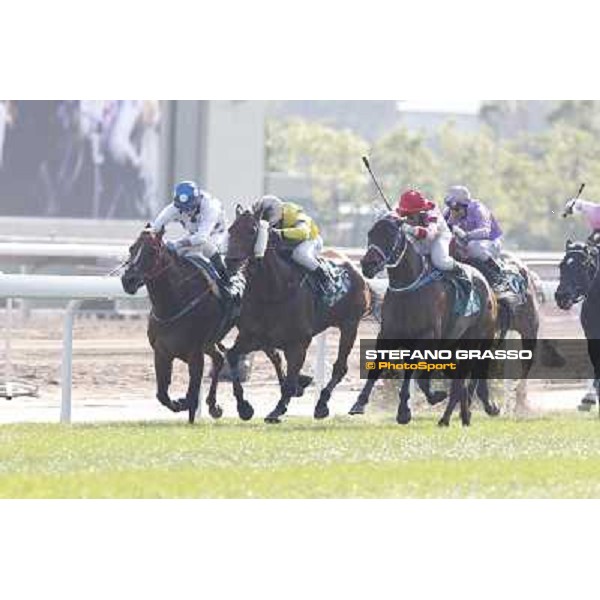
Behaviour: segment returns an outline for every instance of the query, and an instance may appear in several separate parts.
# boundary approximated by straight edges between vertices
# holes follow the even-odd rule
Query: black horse
[[[210,391],[206,399],[210,415],[217,420],[223,414],[216,397],[219,373],[224,362],[224,354],[219,342],[233,323],[227,322],[227,309],[223,300],[219,298],[215,283],[206,276],[193,264],[170,253],[162,240],[162,233],[156,235],[146,228],[131,247],[128,265],[121,279],[125,293],[134,294],[141,286],[146,285],[152,306],[148,327],[148,338],[153,349],[158,401],[173,412],[188,411],[190,424],[194,422],[199,402],[199,394],[204,365],[204,354],[210,355],[213,363]],[[185,398],[171,401],[168,392],[171,381],[173,362],[177,358],[188,364],[189,384]],[[242,400],[237,405],[239,417],[248,421],[253,415],[253,408]]]
[[[479,310],[468,316],[458,316],[455,311],[455,297],[453,285],[441,280],[428,280],[429,274],[427,261],[420,255],[411,239],[404,233],[402,221],[392,215],[387,215],[377,221],[368,233],[368,248],[361,261],[363,275],[369,279],[387,267],[389,284],[383,303],[381,328],[378,336],[377,347],[382,349],[388,341],[406,348],[406,342],[427,344],[433,342],[452,348],[461,340],[470,342],[471,347],[484,350],[490,348],[494,340],[497,317],[497,305],[495,297],[488,283],[478,271],[470,267],[474,287],[480,302]],[[487,374],[487,361],[478,371],[460,366],[461,376],[451,378],[450,398],[439,425],[448,426],[454,409],[459,402],[462,425],[469,425],[471,418],[469,394],[464,381],[468,378],[480,379]],[[397,421],[400,425],[409,423],[412,417],[409,405],[409,386],[413,371],[406,371],[400,391]],[[373,388],[381,372],[376,370],[370,370],[364,386],[350,412],[351,415],[363,414]],[[478,392],[488,414],[497,414],[498,410],[488,397],[487,386],[482,386]],[[430,394],[427,383],[424,390],[429,399]]]
[[[597,384],[600,379],[600,279],[598,275],[600,263],[600,252],[595,245],[583,242],[573,242],[567,239],[564,257],[560,264],[560,279],[558,287],[555,293],[555,300],[559,309],[568,310],[575,304],[583,300],[580,316],[580,321],[587,339],[588,355],[594,369],[594,377]],[[595,385],[596,392],[600,395],[599,386]]]

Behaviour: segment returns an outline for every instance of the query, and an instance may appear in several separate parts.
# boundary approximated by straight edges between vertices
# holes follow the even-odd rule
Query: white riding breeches
[[[297,245],[292,253],[292,259],[298,264],[302,266],[311,272],[315,270],[319,267],[318,256],[323,247],[322,237],[318,236],[313,240],[307,240]]]
[[[472,240],[467,243],[466,248],[467,257],[474,259],[484,261],[488,260],[490,258],[496,259],[500,256],[501,250],[501,245],[499,240]]]
[[[430,255],[433,266],[442,271],[448,271],[453,269],[455,265],[455,261],[450,255],[450,250],[449,248],[452,237],[451,233],[442,233],[434,239],[430,246]]]

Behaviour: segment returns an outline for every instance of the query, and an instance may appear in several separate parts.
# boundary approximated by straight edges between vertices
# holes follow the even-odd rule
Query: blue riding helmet
[[[200,204],[201,193],[196,183],[192,181],[183,181],[176,185],[174,193],[174,206],[183,212],[190,212],[198,208]]]

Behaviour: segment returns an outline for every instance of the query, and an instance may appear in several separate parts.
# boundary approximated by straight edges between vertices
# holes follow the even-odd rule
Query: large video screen
[[[72,100],[42,101],[4,101],[0,102],[0,216],[66,217],[104,219],[137,219],[149,217],[157,212],[157,179],[159,168],[161,105],[156,101],[126,100],[84,101]]]

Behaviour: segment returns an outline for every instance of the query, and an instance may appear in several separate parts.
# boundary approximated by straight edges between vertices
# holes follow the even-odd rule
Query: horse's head
[[[147,280],[153,279],[162,269],[163,258],[165,254],[166,250],[162,240],[164,230],[156,234],[147,226],[141,233],[137,239],[129,249],[129,258],[126,265],[128,265],[121,278],[122,285],[125,292],[129,294],[135,294],[139,288],[143,286]]]
[[[558,287],[555,293],[555,300],[559,308],[567,310],[586,296],[596,274],[598,266],[598,250],[582,242],[571,242],[569,239],[566,243],[566,253],[560,264],[560,279]]]
[[[260,219],[260,216],[238,204],[236,207],[236,217],[228,231],[228,239],[226,259],[227,268],[231,272],[236,272],[242,264],[252,257],[261,257],[264,255],[269,237],[268,228],[268,223]]]
[[[372,278],[387,266],[395,266],[400,263],[401,256],[406,246],[406,239],[401,226],[401,221],[396,217],[392,215],[388,215],[377,220],[368,233],[368,248],[365,254],[360,261],[363,275],[368,278]]]

